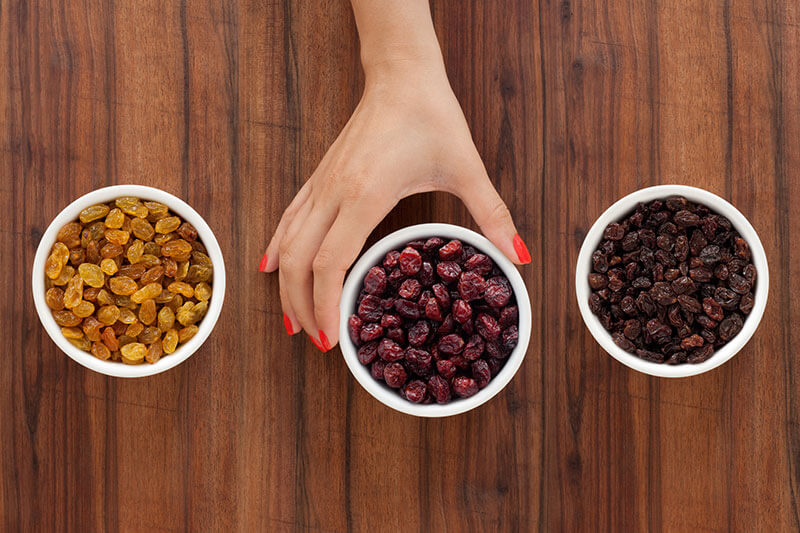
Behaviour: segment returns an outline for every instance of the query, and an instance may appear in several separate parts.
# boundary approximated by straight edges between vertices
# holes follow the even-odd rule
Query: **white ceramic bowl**
[[[35,306],[41,322],[48,334],[59,348],[74,360],[87,368],[107,375],[119,377],[143,377],[163,372],[183,362],[199,348],[211,333],[222,309],[225,291],[225,271],[222,253],[211,229],[195,210],[182,200],[164,191],[154,188],[136,185],[117,185],[96,190],[78,198],[65,208],[51,223],[40,240],[34,260],[32,276],[32,287]],[[116,361],[103,361],[74,346],[62,335],[60,326],[56,323],[45,300],[45,262],[55,242],[59,229],[69,222],[77,219],[81,210],[92,205],[109,202],[122,196],[134,196],[144,200],[158,201],[168,206],[170,210],[195,227],[200,240],[206,247],[214,268],[212,285],[213,293],[207,314],[198,325],[200,330],[185,344],[180,345],[174,353],[164,356],[154,364],[129,365]]]
[[[769,274],[766,256],[761,241],[749,221],[731,204],[717,195],[702,189],[680,185],[661,185],[638,190],[624,197],[607,209],[596,221],[584,239],[578,258],[576,273],[576,294],[581,314],[586,325],[601,347],[620,362],[643,373],[661,377],[685,377],[704,373],[725,363],[743,348],[755,331],[763,315],[767,303],[769,284]],[[599,320],[589,309],[588,300],[591,293],[587,278],[591,270],[591,256],[601,242],[603,233],[609,223],[619,221],[632,212],[639,203],[645,203],[655,199],[663,199],[674,195],[683,196],[692,201],[706,205],[713,211],[728,218],[736,229],[750,246],[753,263],[757,270],[757,277],[754,308],[746,318],[743,328],[738,335],[717,351],[707,361],[697,364],[668,365],[646,361],[620,348],[614,343],[610,334],[601,324]]]
[[[340,308],[340,326],[339,343],[347,365],[356,379],[367,392],[384,404],[400,412],[421,417],[443,417],[462,413],[482,405],[502,390],[514,376],[522,363],[528,346],[531,330],[531,314],[530,303],[526,287],[515,265],[486,238],[466,228],[448,224],[431,223],[407,227],[390,234],[379,241],[363,254],[351,270],[344,285]],[[355,312],[357,298],[362,287],[364,278],[371,267],[381,263],[386,253],[395,249],[400,249],[409,241],[437,236],[447,239],[458,239],[490,257],[508,278],[513,289],[519,311],[519,341],[499,373],[493,377],[487,386],[472,397],[464,399],[454,398],[449,404],[414,404],[402,398],[398,391],[372,378],[368,367],[358,361],[356,348],[349,337],[347,323],[349,316]]]

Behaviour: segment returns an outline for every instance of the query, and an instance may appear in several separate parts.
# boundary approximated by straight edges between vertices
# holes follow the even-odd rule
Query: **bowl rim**
[[[39,241],[31,271],[31,284],[35,306],[40,322],[57,347],[82,366],[109,376],[129,378],[143,377],[161,373],[178,365],[190,357],[207,339],[214,327],[222,309],[225,292],[225,267],[221,250],[212,230],[202,217],[187,203],[172,194],[157,188],[132,184],[124,184],[105,187],[91,191],[77,198],[59,212],[49,225]],[[199,329],[195,336],[171,354],[164,356],[154,364],[129,365],[115,361],[104,361],[74,346],[62,335],[60,326],[56,323],[45,300],[45,280],[44,265],[60,229],[64,224],[77,219],[81,210],[89,206],[110,201],[123,196],[134,196],[146,201],[158,201],[168,206],[170,210],[197,228],[199,238],[207,248],[214,267],[213,278],[213,293],[207,314],[199,324]]]
[[[499,249],[483,236],[469,229],[456,225],[441,223],[427,223],[405,227],[386,235],[365,251],[351,269],[344,284],[340,306],[339,346],[350,372],[366,391],[383,404],[399,412],[420,417],[445,417],[467,412],[489,401],[505,387],[516,374],[526,355],[532,327],[532,315],[528,293],[523,278],[516,267]],[[470,398],[462,399],[457,398],[447,404],[414,404],[402,398],[397,391],[374,379],[367,368],[358,361],[355,347],[350,338],[347,329],[347,321],[353,310],[365,275],[370,268],[380,263],[386,253],[414,240],[434,236],[461,240],[489,256],[508,278],[514,292],[519,310],[519,342],[508,357],[504,366],[486,387]]]
[[[626,366],[643,373],[658,377],[678,378],[698,375],[711,370],[727,362],[745,346],[756,330],[763,316],[767,304],[769,288],[769,273],[767,259],[762,243],[750,222],[737,208],[721,197],[704,189],[686,185],[666,184],[639,189],[623,197],[606,209],[594,223],[585,237],[577,259],[575,280],[578,305],[584,322],[594,338],[607,353]],[[696,364],[670,365],[646,361],[625,351],[614,343],[609,333],[590,310],[588,304],[589,294],[588,275],[591,271],[591,256],[601,241],[603,232],[608,224],[620,220],[634,209],[636,204],[679,194],[692,201],[704,204],[717,213],[726,216],[750,246],[752,259],[758,275],[754,308],[745,320],[742,330],[730,341],[704,362]]]

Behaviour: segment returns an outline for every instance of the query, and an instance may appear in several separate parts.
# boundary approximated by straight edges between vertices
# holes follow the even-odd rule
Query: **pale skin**
[[[373,229],[401,199],[420,192],[443,191],[460,196],[485,236],[516,264],[530,263],[530,256],[514,225],[510,212],[490,181],[463,114],[449,84],[431,18],[428,0],[351,0],[361,43],[361,56],[366,85],[361,99],[347,124],[283,214],[260,264],[261,272],[278,272],[284,323],[289,334],[305,331],[316,347],[326,352],[338,343],[339,305],[344,277]]]

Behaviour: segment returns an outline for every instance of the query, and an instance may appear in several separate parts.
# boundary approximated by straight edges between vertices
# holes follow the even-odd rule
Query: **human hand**
[[[304,329],[318,349],[327,351],[338,342],[340,297],[345,274],[358,255],[370,233],[402,198],[418,193],[437,190],[449,192],[460,197],[486,236],[516,264],[530,263],[528,250],[518,235],[508,209],[492,185],[473,142],[465,119],[442,68],[435,64],[402,63],[381,69],[381,75],[368,78],[363,96],[352,116],[317,168],[286,209],[261,262],[260,271],[279,272],[280,296],[286,330],[290,335]]]

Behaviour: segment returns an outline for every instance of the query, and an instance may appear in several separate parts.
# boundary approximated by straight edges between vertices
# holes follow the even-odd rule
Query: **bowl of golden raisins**
[[[192,207],[178,198],[159,189],[135,185],[117,185],[93,191],[75,200],[55,218],[43,235],[35,255],[32,278],[33,296],[38,315],[47,332],[59,348],[81,365],[104,374],[121,377],[140,377],[155,374],[176,366],[193,354],[208,337],[221,311],[225,289],[225,272],[221,250],[209,226]]]

